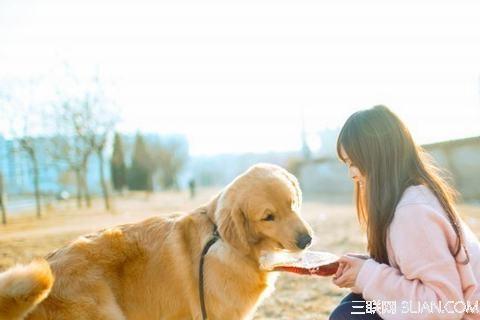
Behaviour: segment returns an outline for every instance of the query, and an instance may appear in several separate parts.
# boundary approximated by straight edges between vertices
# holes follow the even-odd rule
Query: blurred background
[[[323,248],[331,251],[364,250],[364,239],[358,235],[347,168],[337,160],[335,148],[338,131],[352,112],[379,104],[387,105],[404,120],[418,143],[423,145],[450,174],[451,181],[460,192],[460,204],[469,224],[480,229],[480,3],[474,1],[408,1],[206,0],[144,1],[0,0],[0,206],[4,228],[0,230],[0,241],[5,249],[0,267],[41,255],[83,233],[106,226],[172,210],[188,210],[206,200],[249,166],[258,162],[272,162],[283,166],[299,177],[306,201],[304,212],[323,241]],[[298,316],[284,319],[320,319],[339,298],[342,291],[324,283],[310,286],[312,296],[300,296],[302,308],[291,302],[291,283],[308,285],[293,276],[282,281],[274,299],[287,311]],[[281,319],[283,314],[267,302],[256,319]],[[338,225],[335,235],[326,226]]]

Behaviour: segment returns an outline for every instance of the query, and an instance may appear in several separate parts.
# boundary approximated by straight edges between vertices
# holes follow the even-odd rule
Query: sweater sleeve
[[[430,320],[461,319],[463,315],[460,304],[457,311],[453,308],[456,301],[464,301],[462,287],[455,260],[450,250],[449,242],[455,235],[453,228],[446,217],[423,204],[412,204],[397,209],[389,230],[389,235],[394,255],[397,261],[398,269],[385,264],[378,263],[372,259],[367,260],[362,267],[358,275],[353,289],[362,293],[365,300],[370,301],[394,301],[396,312],[391,314],[381,313],[382,318],[386,320]],[[436,306],[442,306],[443,310],[439,311],[435,308],[430,308],[431,305]]]

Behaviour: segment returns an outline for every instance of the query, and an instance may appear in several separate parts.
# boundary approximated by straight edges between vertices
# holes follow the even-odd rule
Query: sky
[[[223,0],[117,1],[27,0],[0,0],[0,79],[24,79],[42,76],[52,82],[62,82],[57,78],[48,76],[66,62],[81,74],[100,73],[112,87],[111,97],[121,112],[120,131],[127,132],[181,133],[188,137],[192,154],[300,150],[303,123],[308,141],[315,152],[321,145],[317,135],[320,130],[340,127],[352,112],[379,104],[387,105],[403,119],[419,144],[480,135],[480,2],[457,0],[447,1],[419,0],[389,1]],[[0,118],[0,126],[6,127],[5,119]]]

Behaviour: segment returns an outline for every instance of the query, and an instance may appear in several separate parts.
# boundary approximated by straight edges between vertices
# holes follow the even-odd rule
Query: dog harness
[[[210,248],[216,241],[220,239],[220,235],[217,229],[217,227],[214,223],[214,228],[213,232],[212,237],[206,244],[203,249],[200,260],[199,269],[199,294],[202,314],[202,318],[203,320],[207,320],[208,319],[207,315],[205,302],[204,285],[204,259]]]

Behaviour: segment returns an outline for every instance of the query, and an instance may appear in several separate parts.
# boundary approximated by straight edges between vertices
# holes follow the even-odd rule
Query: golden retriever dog
[[[280,167],[268,164],[259,164],[240,175],[207,204],[183,215],[150,218],[142,222],[117,226],[93,234],[80,237],[65,247],[27,265],[16,266],[0,274],[0,319],[9,320],[23,319],[34,320],[56,319],[61,320],[134,320],[202,319],[199,286],[199,268],[202,250],[212,238],[216,226],[220,236],[204,257],[204,297],[208,320],[250,319],[261,299],[273,290],[275,273],[263,271],[259,268],[259,259],[263,253],[280,250],[301,251],[310,244],[312,231],[299,214],[302,199],[298,183],[295,177]]]

